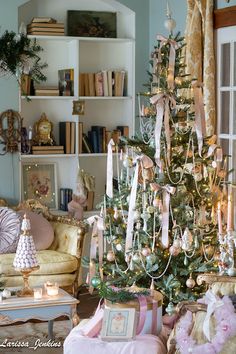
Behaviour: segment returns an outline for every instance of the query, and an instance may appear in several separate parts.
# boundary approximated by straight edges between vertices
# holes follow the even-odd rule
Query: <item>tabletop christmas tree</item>
[[[196,284],[196,276],[199,272],[218,271],[218,265],[222,265],[222,270],[231,275],[235,272],[232,254],[220,261],[218,229],[217,225],[219,221],[232,230],[232,219],[227,214],[233,210],[227,207],[227,183],[226,160],[215,136],[206,136],[204,108],[202,97],[202,85],[196,81],[191,81],[186,73],[182,55],[185,40],[178,34],[167,38],[157,35],[157,42],[150,60],[152,70],[149,74],[149,82],[145,85],[146,91],[139,94],[140,134],[131,139],[123,140],[121,154],[116,156],[122,160],[121,170],[118,169],[118,190],[113,192],[112,177],[112,158],[113,142],[111,141],[108,148],[107,190],[103,205],[102,215],[92,220],[94,224],[90,262],[90,287],[99,287],[101,295],[106,297],[111,285],[121,288],[135,284],[140,287],[156,289],[164,294],[171,313],[171,304],[184,300],[193,300],[200,296],[202,288]],[[97,261],[96,248],[98,244],[98,263]]]

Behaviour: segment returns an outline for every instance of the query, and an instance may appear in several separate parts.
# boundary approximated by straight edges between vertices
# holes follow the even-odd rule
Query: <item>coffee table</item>
[[[23,321],[24,322],[31,319],[35,319],[44,321],[48,321],[48,335],[50,339],[53,339],[53,320],[61,316],[66,316],[70,319],[71,325],[71,329],[79,322],[79,318],[77,314],[77,310],[76,308],[79,301],[73,297],[63,290],[59,288],[59,294],[55,296],[49,296],[44,293],[42,298],[37,300],[32,297],[21,297],[13,296],[0,302],[0,325],[5,325],[12,324],[19,321]]]

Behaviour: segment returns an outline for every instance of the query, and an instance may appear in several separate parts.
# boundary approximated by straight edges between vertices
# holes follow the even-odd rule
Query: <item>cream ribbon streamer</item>
[[[128,219],[127,222],[126,239],[125,250],[126,253],[130,251],[132,249],[133,239],[134,218],[135,212],[135,207],[137,191],[138,183],[139,162],[139,160],[137,160],[135,170],[132,186],[129,201]]]
[[[103,232],[105,228],[104,227],[104,221],[102,217],[97,215],[88,218],[87,221],[90,226],[93,226],[91,237],[90,254],[89,276],[89,280],[90,286],[89,290],[91,294],[93,290],[93,288],[91,285],[91,280],[94,275],[95,275],[96,271],[95,264],[94,260],[96,259],[97,251],[97,247],[98,245],[99,265],[99,269],[101,278],[103,278],[102,270],[103,258]]]
[[[156,113],[155,136],[155,150],[156,148],[155,154],[156,164],[160,167],[161,163],[160,159],[161,149],[161,142],[160,142],[162,126],[163,122],[163,115],[164,117],[164,122],[165,132],[167,147],[167,161],[170,166],[170,153],[171,149],[170,130],[169,122],[170,112],[170,108],[174,109],[176,105],[176,102],[173,97],[164,93],[157,93],[157,94],[150,98],[150,100],[151,104],[155,104],[156,106]]]
[[[192,82],[193,93],[195,106],[195,121],[196,131],[198,143],[198,147],[199,155],[201,156],[203,144],[203,139],[206,135],[206,129],[205,114],[203,101],[203,97],[201,84],[199,84],[196,80]]]
[[[163,191],[163,202],[162,221],[162,237],[161,239],[163,247],[168,248],[169,246],[169,214],[170,198],[170,194],[174,194],[176,190],[176,188],[169,185],[165,185],[167,186],[162,187]]]
[[[175,65],[176,49],[180,48],[179,47],[178,43],[175,41],[171,39],[165,37],[161,35],[157,35],[157,40],[159,40],[161,41],[159,49],[159,59],[161,62],[161,50],[162,46],[168,43],[170,44],[169,59],[169,63],[167,80],[168,88],[171,90],[175,89],[174,88],[174,75]]]
[[[152,190],[155,191],[163,190],[163,194],[162,213],[162,237],[161,239],[163,247],[168,248],[169,246],[169,237],[168,233],[169,229],[169,214],[170,198],[170,194],[174,194],[176,190],[176,188],[170,185],[162,186],[156,183],[151,183],[150,185]]]
[[[214,295],[212,291],[208,290],[205,295],[205,300],[208,305],[207,308],[207,312],[203,325],[203,332],[209,342],[210,340],[210,320],[211,316],[215,311],[218,308],[222,306],[224,306],[224,302],[218,297],[215,295]]]
[[[109,198],[113,198],[113,155],[112,148],[115,144],[113,140],[114,139],[111,139],[108,144],[107,149],[108,153],[107,154],[107,167],[106,190],[106,194]]]

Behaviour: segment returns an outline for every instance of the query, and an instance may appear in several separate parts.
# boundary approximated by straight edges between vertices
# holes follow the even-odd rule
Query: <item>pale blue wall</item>
[[[161,34],[167,36],[168,32],[164,26],[164,22],[166,18],[166,0],[150,0],[149,10],[150,12],[150,34],[149,38],[150,50],[151,51],[156,43],[156,35]],[[173,33],[177,33],[179,31],[184,35],[187,11],[187,0],[169,0],[169,6],[172,12],[172,17],[176,22],[176,27]]]
[[[231,6],[235,6],[236,4],[236,0],[232,0],[228,3],[224,0],[216,0],[215,2],[215,6],[217,9],[222,8],[228,7]]]

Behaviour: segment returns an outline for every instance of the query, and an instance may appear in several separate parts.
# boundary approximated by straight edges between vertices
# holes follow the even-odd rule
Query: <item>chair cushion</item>
[[[54,239],[54,231],[52,226],[49,221],[40,214],[38,214],[35,212],[27,210],[21,210],[17,212],[20,216],[22,220],[25,213],[30,220],[31,227],[31,231],[30,232],[33,237],[35,245],[35,247],[37,251],[41,250],[45,250],[49,248],[52,243]]]
[[[20,233],[20,218],[18,214],[17,216],[17,213],[10,209],[6,207],[0,207],[0,254],[8,253],[12,253],[16,251]]]
[[[62,274],[71,273],[76,271],[78,267],[78,259],[75,257],[69,254],[51,250],[42,250],[37,252],[37,259],[40,266],[39,270],[33,272],[34,275],[55,274]],[[0,275],[1,273],[5,276],[19,275],[19,272],[15,270],[13,266],[13,261],[16,254],[0,254]]]

